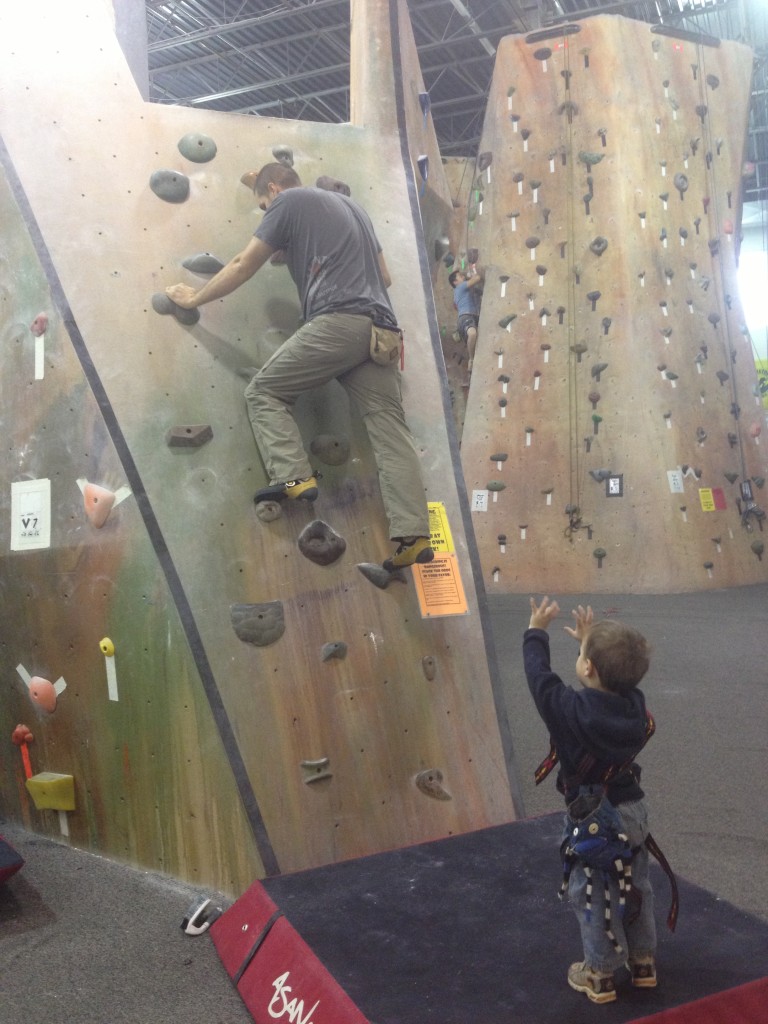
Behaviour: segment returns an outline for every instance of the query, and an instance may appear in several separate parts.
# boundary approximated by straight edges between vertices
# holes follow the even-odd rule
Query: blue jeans
[[[585,911],[587,878],[582,865],[578,862],[573,865],[568,888],[568,898],[577,916],[581,932],[585,962],[597,971],[609,973],[621,967],[625,962],[655,955],[656,935],[654,912],[654,897],[649,875],[649,853],[643,842],[649,831],[647,811],[644,800],[622,804],[617,807],[631,846],[635,851],[632,860],[632,886],[642,898],[640,912],[631,923],[625,922],[619,911],[619,891],[616,881],[610,881],[611,903],[611,929],[623,951],[617,953],[605,930],[604,880],[598,872],[593,872],[592,910],[591,919],[587,920]],[[630,916],[636,908],[636,902],[630,899],[624,916]]]

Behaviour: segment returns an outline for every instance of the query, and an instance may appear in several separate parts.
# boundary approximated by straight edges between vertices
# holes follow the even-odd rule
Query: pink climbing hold
[[[33,676],[28,683],[30,699],[35,703],[44,711],[51,713],[55,711],[57,704],[57,693],[53,684],[49,681],[41,677]]]
[[[103,487],[87,482],[83,490],[85,512],[91,524],[97,528],[101,528],[107,520],[115,502],[115,494]]]
[[[34,336],[39,337],[43,336],[46,332],[48,327],[48,315],[42,311],[35,318],[30,326],[30,329]]]

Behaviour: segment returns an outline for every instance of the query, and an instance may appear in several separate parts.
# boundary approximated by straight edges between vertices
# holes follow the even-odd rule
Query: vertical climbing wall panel
[[[510,751],[502,746],[442,405],[442,384],[433,353],[399,140],[361,128],[282,121],[147,105],[138,97],[100,0],[83,0],[73,12],[47,0],[34,0],[14,16],[14,47],[0,70],[3,181],[4,343],[13,373],[3,375],[3,475],[2,570],[10,612],[2,652],[0,775],[5,808],[38,831],[59,832],[55,811],[36,811],[27,797],[21,756],[9,738],[18,721],[35,735],[27,750],[35,770],[72,774],[77,805],[65,822],[74,844],[236,892],[259,873],[304,868],[512,818]],[[240,175],[288,151],[305,184],[324,175],[344,181],[373,218],[394,278],[391,298],[409,337],[403,399],[421,457],[428,499],[444,503],[470,608],[465,616],[423,619],[410,572],[381,590],[358,568],[391,552],[373,457],[362,422],[336,383],[305,396],[295,409],[306,444],[323,478],[315,506],[287,507],[278,519],[259,519],[251,497],[266,481],[250,430],[243,395],[248,379],[298,324],[298,300],[285,267],[269,264],[247,285],[188,324],[163,310],[163,289],[176,281],[200,282],[246,244],[261,214]],[[50,488],[50,542],[18,538],[18,498],[45,512],[42,482]],[[56,708],[46,713],[29,698],[36,678],[49,684],[39,690]]]
[[[486,272],[478,351],[466,412],[462,455],[486,584],[497,591],[609,592],[694,590],[764,581],[768,572],[762,541],[766,444],[752,350],[738,299],[736,280],[742,165],[751,74],[751,52],[741,44],[661,35],[638,21],[604,15],[564,27],[559,35],[505,38],[499,47],[482,143],[493,164],[478,171],[469,234]]]

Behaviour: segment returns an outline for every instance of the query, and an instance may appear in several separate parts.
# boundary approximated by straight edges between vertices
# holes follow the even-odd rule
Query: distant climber
[[[252,277],[276,251],[282,251],[301,300],[303,323],[252,379],[245,393],[250,420],[271,484],[257,492],[255,501],[290,499],[314,500],[319,490],[291,410],[299,396],[336,378],[358,405],[373,448],[392,540],[399,546],[382,564],[389,571],[433,560],[428,512],[418,455],[403,412],[397,359],[384,366],[370,359],[372,335],[377,328],[388,335],[400,333],[387,293],[391,280],[379,242],[367,213],[351,199],[337,192],[303,186],[294,169],[274,162],[242,178],[257,194],[264,217],[249,244],[199,290],[181,283],[165,289],[169,297],[182,308],[194,308],[228,295]]]
[[[449,282],[454,291],[454,304],[458,314],[458,322],[457,329],[462,341],[466,344],[468,356],[467,371],[468,378],[471,376],[478,334],[479,312],[479,300],[477,290],[483,279],[482,274],[477,271],[476,267],[472,266],[468,275],[462,270],[455,270],[449,276]]]

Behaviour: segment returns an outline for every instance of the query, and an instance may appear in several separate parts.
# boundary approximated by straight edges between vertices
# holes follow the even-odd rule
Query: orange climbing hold
[[[28,687],[31,700],[35,703],[43,710],[49,713],[53,713],[56,710],[58,695],[53,683],[41,677],[33,676],[29,681]]]
[[[115,494],[103,487],[87,482],[83,490],[85,512],[91,524],[97,528],[101,528],[105,523],[115,503]]]

